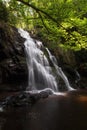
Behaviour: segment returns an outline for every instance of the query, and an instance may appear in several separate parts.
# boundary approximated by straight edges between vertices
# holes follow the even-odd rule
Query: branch
[[[62,25],[58,23],[58,21],[49,14],[43,10],[42,10],[31,4],[23,0],[15,0],[21,2],[22,3],[27,6],[28,6],[35,10],[39,15],[43,23],[43,24],[45,27],[46,29],[46,27],[44,23],[43,19],[40,13],[43,13],[46,17],[47,15],[47,19],[48,18],[54,22],[55,23],[57,24],[55,25],[62,27],[65,31],[66,29],[66,28],[62,26]],[[80,43],[76,37],[71,33],[69,31],[68,35],[70,36],[71,35],[73,37]]]
[[[54,22],[58,25],[59,25],[57,20],[50,15],[46,12],[40,9],[33,5],[29,3],[24,1],[25,0],[16,0],[34,9],[35,10],[37,11],[35,12],[41,12],[42,13]]]
[[[41,16],[40,12],[38,12],[41,19],[42,23],[47,31],[49,34],[50,32],[48,28],[44,22],[42,15]]]

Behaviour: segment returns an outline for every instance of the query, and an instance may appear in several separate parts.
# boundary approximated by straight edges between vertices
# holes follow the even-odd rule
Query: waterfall
[[[42,51],[44,47],[42,43],[42,42],[35,40],[30,37],[29,33],[21,29],[18,30],[18,31],[22,37],[26,39],[26,40],[24,44],[25,48],[26,58],[28,69],[28,85],[27,90],[29,91],[33,91],[37,92],[43,90],[52,90],[54,92],[58,92],[58,82],[56,80],[56,76],[53,74],[52,69],[49,64],[49,62],[43,51]],[[47,51],[50,59],[53,64],[54,67],[58,76],[59,76],[63,79],[65,83],[67,88],[70,90],[72,90],[71,86],[70,86],[67,78],[60,67],[58,66],[56,58],[53,56],[52,55],[50,51],[49,51],[47,47],[46,49]]]
[[[61,77],[65,83],[66,86],[68,90],[73,90],[73,89],[70,85],[68,80],[66,76],[62,70],[61,67],[58,66],[57,61],[55,57],[55,56],[52,55],[48,49],[47,47],[46,49],[49,55],[49,57],[53,64],[56,70],[57,75]]]

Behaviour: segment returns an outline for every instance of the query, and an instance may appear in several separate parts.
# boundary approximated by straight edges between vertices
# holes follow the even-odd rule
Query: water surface
[[[4,112],[0,112],[0,130],[86,130],[87,128],[87,91],[83,91],[79,90],[81,91],[75,91],[64,93],[63,95],[55,96],[50,96],[49,98],[43,99],[40,100],[31,107],[26,106],[24,107],[17,107],[11,108],[8,107]]]

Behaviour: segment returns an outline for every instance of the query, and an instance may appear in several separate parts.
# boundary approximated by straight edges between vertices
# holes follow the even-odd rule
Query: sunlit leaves
[[[10,0],[8,3],[9,17],[9,21],[10,23],[16,25],[14,26],[18,26],[29,29],[29,30],[33,30],[34,33],[41,39],[45,42],[50,42],[52,47],[53,48],[58,47],[56,46],[60,45],[65,48],[68,48],[77,50],[83,48],[87,48],[87,7],[87,0],[22,0],[45,12],[49,15],[48,17],[45,13],[44,13],[33,8],[29,6],[29,7],[22,3],[17,1],[18,0]],[[49,17],[50,15],[52,17]]]

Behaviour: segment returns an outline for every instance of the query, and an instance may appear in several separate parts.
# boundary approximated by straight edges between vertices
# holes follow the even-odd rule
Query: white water
[[[46,49],[49,55],[49,57],[53,64],[56,70],[57,75],[61,77],[65,83],[66,86],[68,90],[73,90],[73,89],[70,85],[68,80],[66,76],[62,70],[61,67],[58,66],[57,61],[55,57],[55,56],[52,55],[48,49],[47,47]]]
[[[4,111],[2,106],[0,106],[0,112],[3,112]]]
[[[75,70],[76,74],[76,78],[75,83],[78,83],[81,79],[80,75],[77,70]]]
[[[30,37],[29,33],[21,29],[18,30],[21,36],[26,39],[25,43],[24,44],[25,46],[26,58],[28,69],[28,85],[27,90],[30,91],[34,92],[38,92],[46,90],[50,90],[55,93],[56,92],[58,92],[58,85],[56,79],[56,78],[53,74],[52,70],[49,64],[49,62],[47,58],[42,50],[43,46],[41,42],[36,40],[34,40]],[[46,48],[47,51],[50,59],[54,66],[54,67],[56,70],[57,75],[61,77],[64,81],[68,90],[72,90],[72,88],[69,83],[67,78],[60,67],[58,65],[55,57],[53,56],[52,55],[48,49]]]

